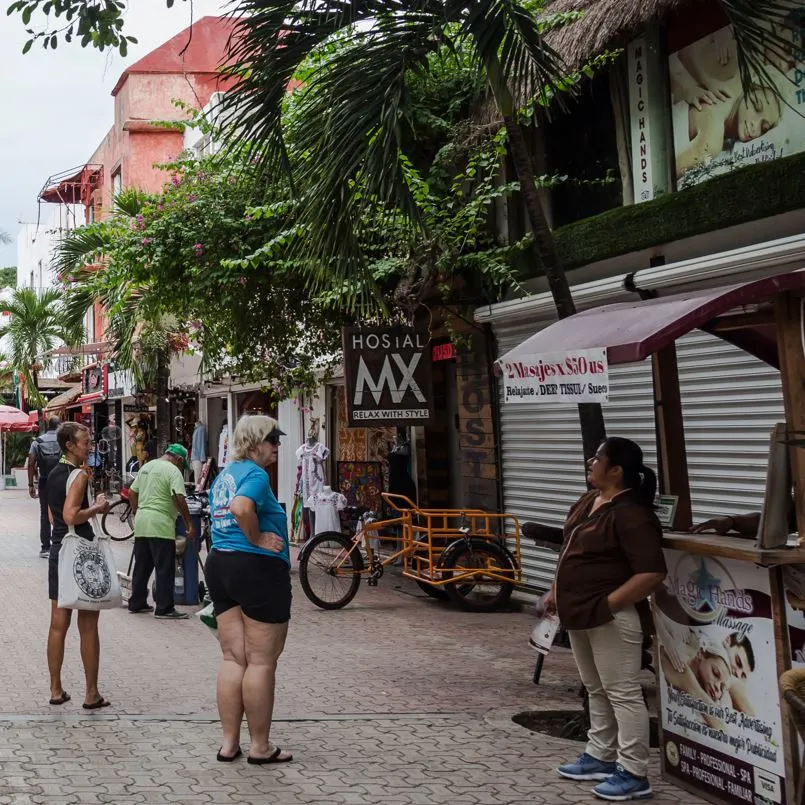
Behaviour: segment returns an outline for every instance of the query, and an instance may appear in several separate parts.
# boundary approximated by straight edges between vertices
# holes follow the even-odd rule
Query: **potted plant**
[[[17,488],[26,488],[28,483],[26,465],[32,438],[30,434],[20,433],[9,433],[6,438],[6,461],[16,482]]]

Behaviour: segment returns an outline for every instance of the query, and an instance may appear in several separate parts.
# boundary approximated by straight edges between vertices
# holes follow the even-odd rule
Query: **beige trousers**
[[[649,757],[649,717],[638,679],[641,668],[642,629],[637,611],[632,606],[614,615],[614,620],[592,630],[569,630],[570,641],[581,679],[588,691],[591,727],[588,733],[587,754],[604,762],[618,761],[628,772],[638,777],[646,777]]]

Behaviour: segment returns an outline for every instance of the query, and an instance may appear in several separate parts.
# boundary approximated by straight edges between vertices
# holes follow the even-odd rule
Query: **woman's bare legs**
[[[51,600],[51,618],[47,643],[47,657],[50,680],[51,699],[56,700],[61,699],[63,692],[61,673],[64,657],[66,635],[70,627],[72,610],[58,608],[56,601]]]
[[[80,652],[85,674],[86,690],[84,704],[91,705],[96,703],[102,699],[98,689],[98,683],[100,652],[100,643],[98,625],[100,612],[79,610],[77,614],[77,622],[80,638]]]
[[[242,690],[246,664],[246,656],[244,634],[244,619],[240,607],[234,607],[217,616],[218,634],[223,655],[217,679],[217,704],[223,732],[223,741],[220,752],[223,756],[228,757],[235,755],[240,747],[240,732],[244,709]]]
[[[249,730],[251,742],[249,756],[255,758],[264,758],[270,756],[274,750],[269,741],[269,736],[273,711],[275,684],[275,675],[278,659],[283,650],[288,629],[288,621],[282,624],[264,623],[256,621],[244,616],[245,638],[246,670],[243,676],[243,702]]]

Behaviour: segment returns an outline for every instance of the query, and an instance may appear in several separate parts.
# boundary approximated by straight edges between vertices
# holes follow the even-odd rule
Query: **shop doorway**
[[[258,389],[254,390],[235,393],[235,410],[237,419],[244,414],[257,415],[263,415],[278,419],[278,409],[276,404],[268,393]],[[275,495],[278,496],[278,463],[266,469],[269,476],[271,487]],[[288,441],[289,437],[287,435],[284,440],[285,444],[281,446],[279,450],[296,449]]]

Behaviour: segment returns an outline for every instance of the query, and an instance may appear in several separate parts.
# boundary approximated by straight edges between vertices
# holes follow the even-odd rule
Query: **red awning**
[[[610,365],[639,362],[697,328],[708,330],[708,323],[727,312],[754,307],[773,298],[778,292],[805,289],[805,269],[746,283],[650,300],[612,304],[585,311],[557,322],[535,334],[498,359],[498,365],[530,356],[606,347]],[[754,329],[750,326],[742,330],[741,344],[729,334],[722,337],[770,362],[769,347],[774,349],[774,335],[761,325]]]
[[[104,401],[107,397],[101,392],[93,392],[95,393],[84,394],[78,397],[73,404],[66,407],[72,407],[91,404]]]
[[[86,164],[80,167],[72,169],[48,178],[39,195],[39,200],[48,203],[75,205],[81,204],[88,205],[93,191],[99,186],[102,180],[102,166]]]
[[[37,419],[32,419],[29,414],[18,409],[12,406],[0,405],[0,432],[29,432],[37,427]]]

